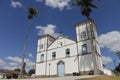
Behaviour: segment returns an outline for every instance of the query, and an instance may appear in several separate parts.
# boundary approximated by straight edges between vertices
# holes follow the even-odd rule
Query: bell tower
[[[79,57],[79,65],[80,71],[81,73],[85,71],[87,71],[85,72],[91,71],[91,74],[101,74],[103,71],[103,66],[102,62],[100,49],[100,45],[97,38],[98,37],[97,34],[96,26],[94,22],[89,20],[90,21],[86,21],[79,24],[77,24],[75,28],[76,28],[76,32],[77,42],[76,40],[77,44]],[[85,62],[82,62],[83,61]]]
[[[38,39],[37,46],[36,60],[36,74],[42,73],[40,74],[45,75],[46,75],[47,71],[47,49],[50,44],[52,44],[55,39],[55,38],[47,34],[47,35],[40,36]],[[40,63],[42,64],[39,64]],[[41,65],[42,65],[42,66],[41,67]],[[40,70],[41,69],[43,70]]]
[[[40,36],[38,39],[38,43],[36,44],[38,44],[37,48],[37,52],[41,52],[47,50],[48,46],[56,39],[49,35],[42,35],[44,36]]]

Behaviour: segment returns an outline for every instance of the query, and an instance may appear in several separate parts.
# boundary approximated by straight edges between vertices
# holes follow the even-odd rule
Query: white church
[[[96,26],[94,22],[90,21],[85,21],[75,25],[76,33],[76,40],[69,39],[69,38],[62,35],[61,35],[56,38],[55,38],[50,35],[44,35],[39,37],[38,40],[37,48],[36,59],[36,76],[44,77],[48,76],[52,77],[57,76],[63,76],[80,75],[91,75],[102,74],[103,72],[103,67],[100,49],[100,47],[99,43],[97,39],[97,35]]]

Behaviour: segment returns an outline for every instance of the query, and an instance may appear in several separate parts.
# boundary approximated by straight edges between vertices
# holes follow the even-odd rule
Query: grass
[[[76,80],[120,80],[120,76],[100,76],[98,77],[90,78],[78,79]]]

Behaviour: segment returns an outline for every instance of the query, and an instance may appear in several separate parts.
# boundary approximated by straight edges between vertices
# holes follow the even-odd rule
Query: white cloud
[[[111,50],[112,51],[117,52],[115,51],[120,50],[120,31],[111,31],[113,32],[109,32],[105,34],[100,35],[99,38],[99,42],[100,40],[101,47],[105,47]]]
[[[3,59],[5,60],[1,59],[0,60],[0,68],[2,69],[6,69],[13,70],[17,68],[21,68],[22,60],[22,58],[18,57],[12,57],[10,56],[5,58]],[[35,66],[35,62],[32,61],[28,59],[25,59],[26,65],[26,70],[28,70],[34,67],[32,66]]]
[[[70,0],[46,0],[45,2],[45,6],[46,5],[53,8],[60,8],[58,9],[62,10],[69,5]]]
[[[44,35],[49,34],[55,37],[57,37],[59,34],[55,32],[56,26],[52,24],[48,24],[47,26],[36,26],[36,29],[40,30],[39,31],[38,35]]]
[[[28,56],[32,58],[33,56],[30,52]]]
[[[9,66],[4,66],[3,69],[12,70],[19,68],[20,70],[20,65],[19,67],[17,66],[11,66],[7,65]]]
[[[21,63],[22,61],[22,59],[18,57],[10,57],[10,56],[5,59],[10,60],[17,63]]]
[[[36,0],[36,2],[42,2],[42,0]]]
[[[17,64],[20,66],[21,66],[22,60],[22,58],[18,57],[7,57],[6,59],[12,62],[11,65],[15,65],[15,62],[17,66]],[[30,61],[32,60],[26,59],[25,58],[26,67],[30,68],[34,66],[32,65],[35,65],[35,62]],[[17,67],[15,66],[13,66],[13,67]]]
[[[10,66],[18,66],[19,64],[14,62],[10,62],[9,65]]]
[[[5,66],[6,64],[6,62],[4,60],[0,59],[0,66]]]
[[[19,64],[14,62],[9,62],[5,60],[0,59],[0,68],[2,69],[6,69],[13,70],[17,68],[20,68]]]
[[[12,0],[11,3],[11,7],[16,8],[20,8],[24,6],[20,3],[21,2],[15,1]]]
[[[103,64],[107,64],[113,62],[112,58],[110,57],[102,56],[102,60]]]

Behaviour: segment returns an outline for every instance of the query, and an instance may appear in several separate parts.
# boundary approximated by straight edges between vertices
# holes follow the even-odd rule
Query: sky
[[[61,33],[66,36],[70,38],[75,40],[76,39],[75,30],[75,24],[79,23],[86,20],[87,19],[83,16],[82,16],[80,12],[80,8],[76,6],[74,7],[70,7],[70,4],[74,1],[72,0],[0,0],[0,50],[0,69],[9,69],[13,70],[21,67],[21,63],[23,50],[24,41],[29,22],[28,21],[27,17],[28,15],[27,11],[28,7],[32,6],[38,9],[39,14],[38,17],[34,17],[32,20],[29,38],[28,41],[27,49],[26,54],[25,61],[27,64],[26,70],[32,69],[36,59],[36,54],[37,40],[38,36],[46,34],[49,34],[55,37],[56,37]],[[116,66],[118,65],[119,61],[119,60],[116,54],[115,54],[117,50],[120,50],[120,0],[94,0],[93,4],[96,4],[98,8],[96,9],[92,9],[91,17],[95,22],[97,26],[98,37],[101,45],[101,49],[102,57],[103,62],[107,68],[114,69],[115,67],[113,60],[117,61],[116,62]]]

